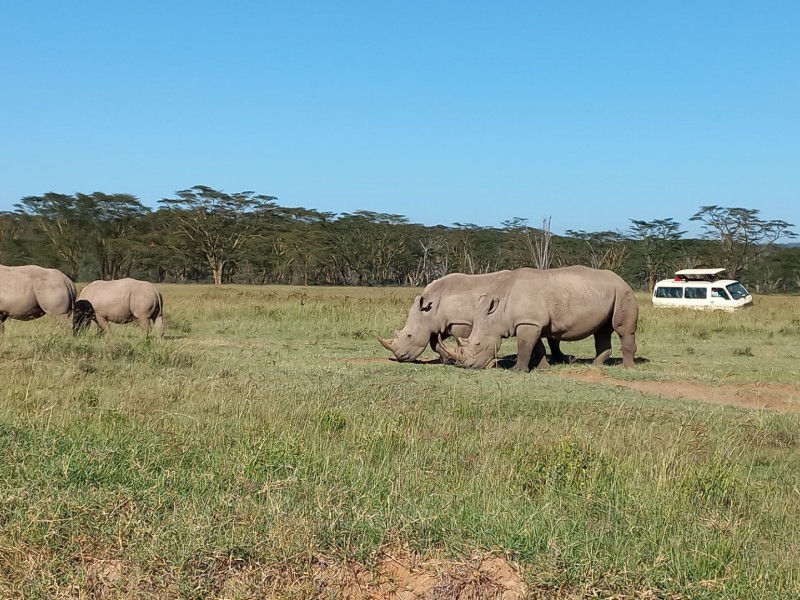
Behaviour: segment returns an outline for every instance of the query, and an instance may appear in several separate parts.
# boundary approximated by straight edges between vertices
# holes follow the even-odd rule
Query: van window
[[[728,293],[722,288],[712,288],[712,292],[711,294],[712,298],[720,298],[726,300],[730,300]]]
[[[660,286],[655,291],[655,297],[659,298],[676,299],[682,298],[682,287],[674,287]]]
[[[750,294],[742,284],[738,282],[733,283],[728,285],[727,288],[731,295],[734,300],[738,300],[744,298]]]
[[[691,287],[687,287],[685,290],[685,299],[706,299],[708,295],[707,292],[708,292],[707,288]]]

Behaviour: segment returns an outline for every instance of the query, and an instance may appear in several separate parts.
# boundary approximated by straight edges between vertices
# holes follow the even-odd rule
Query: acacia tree
[[[86,250],[94,256],[100,278],[105,280],[126,275],[129,271],[137,255],[137,241],[132,239],[138,227],[143,221],[142,217],[151,211],[140,203],[136,197],[128,194],[107,194],[96,192],[90,195],[76,194],[77,204],[88,208],[91,214],[86,224],[85,231]]]
[[[432,281],[445,275],[449,272],[449,251],[446,238],[440,233],[433,233],[427,228],[422,227],[415,238],[419,245],[419,250],[416,256],[417,262],[410,271],[407,278],[410,285],[417,287],[426,285]]]
[[[680,224],[671,218],[648,221],[631,219],[632,225],[629,229],[633,239],[637,240],[644,264],[644,271],[649,289],[652,293],[658,277],[666,275],[669,263],[674,260],[678,244],[686,232],[680,230]]]
[[[274,247],[280,252],[285,266],[291,270],[291,280],[307,286],[315,277],[316,272],[325,262],[330,249],[330,235],[329,226],[334,213],[320,212],[313,209],[295,208],[281,208],[276,211],[280,217],[281,231],[274,237],[279,245]]]
[[[508,233],[508,244],[506,244],[506,255],[505,259],[508,267],[530,266],[539,269],[549,269],[552,261],[552,238],[550,217],[543,219],[541,229],[537,230],[528,226],[528,219],[516,217],[510,220],[502,222],[503,229]]]
[[[15,240],[21,229],[21,224],[18,216],[11,213],[2,212],[0,215],[0,260],[4,260],[4,256],[12,241]]]
[[[503,230],[483,227],[470,223],[455,222],[454,227],[447,229],[447,237],[450,254],[449,262],[454,272],[472,274],[487,273],[498,269],[502,261],[501,248],[505,233]]]
[[[64,194],[49,192],[41,196],[30,196],[22,198],[15,206],[19,214],[38,217],[36,223],[52,244],[59,258],[65,262],[68,276],[74,279],[78,279],[81,261],[84,255],[85,233],[92,210],[85,197],[80,199]]]
[[[409,271],[407,263],[410,253],[407,238],[405,234],[408,224],[407,218],[401,215],[360,210],[353,213],[343,213],[334,221],[331,230],[331,264],[335,266],[343,281],[350,283],[356,282],[373,284],[391,281],[399,281]]]
[[[575,242],[579,242],[575,248],[575,255],[567,258],[562,257],[561,266],[569,264],[584,264],[596,269],[608,269],[616,272],[620,270],[628,253],[628,248],[625,237],[618,231],[587,232],[583,230],[567,230],[566,234]]]
[[[188,249],[201,253],[210,268],[215,286],[222,283],[226,267],[233,262],[246,240],[253,235],[251,217],[256,213],[274,208],[275,196],[257,195],[251,191],[228,194],[206,186],[198,185],[186,190],[176,192],[177,198],[165,198],[159,201],[169,213],[169,224],[187,244]]]
[[[134,196],[127,194],[110,194],[100,193],[67,195],[50,192],[41,196],[24,197],[16,206],[18,213],[35,217],[38,225],[53,245],[57,254],[68,266],[68,275],[74,279],[78,279],[81,263],[93,260],[102,280],[120,275],[123,263],[127,262],[129,245],[125,240],[131,229],[149,211]]]
[[[722,207],[714,205],[700,207],[702,208],[689,220],[703,222],[704,238],[718,240],[719,258],[731,278],[736,279],[740,273],[783,238],[794,238],[798,235],[790,229],[794,225],[782,220],[765,221],[759,218],[759,210],[753,209]]]

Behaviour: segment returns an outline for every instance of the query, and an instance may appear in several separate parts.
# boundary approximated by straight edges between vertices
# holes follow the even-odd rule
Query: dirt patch
[[[318,565],[314,571],[314,578],[322,590],[345,600],[436,600],[440,599],[467,600],[519,600],[526,597],[526,589],[520,569],[501,557],[483,557],[460,563],[435,559],[423,560],[407,552],[384,553],[374,568],[369,569],[353,564]]]
[[[303,570],[260,565],[256,562],[219,556],[202,557],[184,566],[187,581],[199,596],[214,598],[263,598],[296,597],[331,598],[350,600],[520,600],[526,597],[527,591],[520,568],[503,557],[484,556],[461,562],[441,559],[424,559],[408,550],[383,551],[370,567],[354,562],[320,558]],[[130,568],[119,561],[96,561],[88,567],[88,596],[100,600],[115,600],[119,598],[136,596],[138,592],[148,590],[148,598],[176,598],[174,584],[155,589],[136,577],[130,582]]]
[[[111,591],[125,581],[125,577],[129,577],[129,573],[126,573],[125,564],[119,560],[98,560],[89,564],[87,568],[87,581],[91,592],[98,597],[106,597],[110,595]]]
[[[768,409],[786,412],[800,413],[800,388],[778,384],[750,384],[713,386],[689,381],[634,381],[615,379],[595,368],[589,368],[582,372],[550,371],[549,375],[600,384],[616,386],[634,390],[649,396],[673,399],[684,399],[715,404],[734,406],[749,409]]]
[[[145,589],[152,589],[152,583],[137,564],[117,559],[90,559],[86,566],[86,586],[85,590],[72,589],[68,594],[66,589],[63,597],[85,597],[81,592],[86,591],[89,598],[100,600],[115,600],[134,597],[141,591]]]
[[[724,385],[715,386],[689,381],[634,381],[617,379],[608,375],[600,369],[588,365],[579,371],[556,369],[545,372],[549,376],[561,377],[605,385],[610,385],[635,390],[645,395],[671,399],[683,399],[714,404],[733,406],[749,409],[767,409],[785,412],[800,413],[800,387],[791,385],[762,383],[754,384]],[[364,357],[339,359],[350,364],[389,364],[400,365],[404,364],[390,358],[382,357]],[[440,364],[438,360],[416,361],[414,364]]]

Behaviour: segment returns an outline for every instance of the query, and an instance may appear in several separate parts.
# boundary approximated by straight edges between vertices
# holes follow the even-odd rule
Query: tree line
[[[525,218],[515,217],[496,227],[483,227],[468,223],[455,223],[450,226],[427,226],[410,222],[404,215],[366,211],[335,213],[280,206],[276,197],[248,191],[230,194],[200,184],[159,201],[158,209],[150,209],[130,194],[47,194],[22,198],[12,211],[0,213],[0,263],[11,265],[32,263],[59,268],[75,280],[110,279],[130,276],[155,281],[276,283],[314,285],[424,285],[449,272],[480,273],[525,266],[547,268],[578,264],[614,270],[635,287],[647,289],[679,268],[719,266],[760,293],[800,291],[800,246],[783,243],[797,237],[790,222],[762,219],[759,210],[712,205],[701,207],[689,220],[699,222],[702,236],[688,239],[680,223],[671,217],[649,221],[630,219],[625,230],[592,232],[568,230],[565,235],[553,235],[547,218],[536,228]]]

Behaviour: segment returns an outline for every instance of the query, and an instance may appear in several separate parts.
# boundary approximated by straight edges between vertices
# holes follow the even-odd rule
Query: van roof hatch
[[[702,269],[687,269],[676,271],[675,276],[676,280],[714,281],[720,278],[718,276],[726,270],[723,268],[706,268]]]

